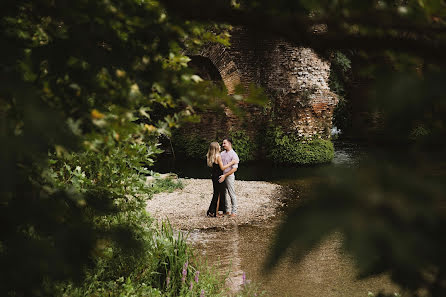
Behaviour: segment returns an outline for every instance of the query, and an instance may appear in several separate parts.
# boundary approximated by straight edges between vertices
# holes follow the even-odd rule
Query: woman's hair
[[[212,142],[211,144],[210,142],[209,148],[207,154],[207,165],[210,167],[212,167],[214,162],[215,162],[217,154],[219,153],[220,147],[219,143],[217,142]]]

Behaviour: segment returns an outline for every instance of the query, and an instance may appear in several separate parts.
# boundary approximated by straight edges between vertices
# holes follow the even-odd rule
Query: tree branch
[[[369,52],[377,52],[387,50],[391,50],[410,53],[431,58],[443,59],[446,51],[446,41],[442,39],[440,34],[446,33],[446,29],[438,25],[434,26],[418,25],[400,17],[394,23],[391,19],[394,15],[393,11],[388,14],[378,13],[381,18],[388,17],[382,25],[379,21],[367,16],[355,15],[348,18],[335,17],[331,18],[314,18],[304,15],[284,13],[284,16],[274,15],[263,11],[251,10],[247,11],[233,8],[226,1],[215,0],[211,3],[200,0],[193,0],[186,2],[175,0],[162,0],[162,2],[171,14],[190,20],[205,22],[220,22],[243,27],[253,32],[258,32],[266,36],[273,36],[284,39],[298,46],[303,46],[312,48],[319,52],[323,52],[327,50],[352,49],[363,50]],[[370,33],[350,33],[338,28],[336,32],[327,31],[315,33],[312,28],[316,24],[326,23],[331,24],[341,24],[346,21],[351,22],[350,26],[355,25],[367,26],[375,31]],[[437,38],[432,38],[432,32],[437,32]],[[429,33],[430,39],[426,38]]]

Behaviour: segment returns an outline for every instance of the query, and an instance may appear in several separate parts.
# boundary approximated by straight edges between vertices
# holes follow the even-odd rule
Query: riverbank
[[[237,216],[234,217],[226,216],[219,218],[211,218],[206,216],[206,212],[209,206],[212,196],[212,184],[211,179],[180,179],[184,185],[184,189],[178,189],[171,193],[163,193],[155,194],[152,199],[148,201],[146,208],[147,212],[156,220],[161,220],[168,219],[174,229],[185,230],[219,228],[224,228],[228,226],[250,224],[265,221],[272,218],[276,215],[276,208],[282,204],[279,198],[281,196],[282,186],[268,182],[235,180],[235,188],[237,196],[238,208]]]

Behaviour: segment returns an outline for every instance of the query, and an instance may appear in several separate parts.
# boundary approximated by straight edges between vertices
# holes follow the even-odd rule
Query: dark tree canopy
[[[105,242],[113,242],[125,249],[137,251],[140,245],[136,221],[123,220],[124,214],[140,208],[144,201],[138,199],[137,193],[145,188],[138,173],[148,173],[141,161],[150,165],[160,151],[157,145],[159,134],[167,135],[184,120],[193,120],[195,108],[217,97],[234,108],[234,101],[221,90],[203,81],[187,67],[188,58],[182,54],[207,42],[228,42],[226,32],[233,26],[240,26],[302,46],[314,48],[322,56],[329,57],[336,51],[346,52],[365,61],[362,68],[352,70],[372,78],[373,84],[369,98],[373,108],[381,112],[385,132],[381,138],[397,147],[372,156],[357,169],[346,168],[336,172],[327,172],[327,182],[318,186],[316,192],[286,220],[279,233],[270,264],[275,264],[283,248],[294,247],[298,259],[334,230],[343,234],[345,250],[356,257],[361,277],[390,271],[392,279],[412,296],[424,289],[429,296],[446,296],[446,243],[443,236],[445,195],[444,182],[446,120],[444,57],[446,46],[446,7],[443,1],[303,1],[247,1],[105,0],[101,1],[23,0],[3,0],[0,4],[0,161],[1,166],[0,203],[0,295],[5,296],[46,296],[52,283],[69,280],[81,281]]]

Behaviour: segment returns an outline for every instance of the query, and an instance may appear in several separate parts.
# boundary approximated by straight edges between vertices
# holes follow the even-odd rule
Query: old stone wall
[[[209,45],[202,50],[200,55],[208,57],[220,72],[222,79],[230,94],[234,92],[235,88],[239,83],[247,89],[251,83],[263,87],[271,101],[269,114],[265,114],[263,108],[247,105],[243,107],[248,110],[250,115],[245,126],[255,130],[261,125],[270,120],[276,125],[281,126],[287,133],[296,133],[302,137],[311,137],[315,135],[324,138],[329,138],[333,112],[337,102],[337,96],[330,91],[328,81],[330,66],[329,62],[318,57],[314,51],[308,48],[296,47],[282,41],[255,35],[244,29],[238,28],[233,30],[231,40],[231,47],[227,48],[221,45]],[[228,122],[227,128],[243,126],[237,119],[231,116],[231,112],[227,110]]]
[[[329,62],[321,58],[310,48],[297,47],[283,41],[254,34],[242,28],[235,28],[231,33],[231,44],[229,48],[219,44],[208,44],[196,55],[208,59],[218,73],[229,94],[233,94],[238,86],[244,87],[246,96],[249,96],[249,85],[261,86],[269,98],[269,102],[266,107],[260,107],[242,102],[238,105],[246,112],[244,117],[237,116],[228,108],[223,108],[221,114],[210,113],[204,110],[202,123],[195,125],[194,130],[201,131],[208,136],[215,135],[214,139],[218,139],[223,135],[228,135],[229,130],[243,130],[253,140],[259,137],[259,133],[264,133],[265,127],[272,125],[280,128],[283,132],[303,141],[310,138],[330,139],[333,111],[338,101],[337,96],[330,91],[328,84],[330,66]],[[208,75],[201,73],[202,77],[212,77],[215,81],[216,74]],[[198,66],[201,72],[207,67]]]
[[[265,78],[266,89],[270,95],[272,102],[272,115],[273,121],[288,133],[296,133],[300,138],[305,138],[317,136],[326,139],[330,137],[330,131],[332,124],[332,118],[334,109],[338,101],[337,96],[329,90],[328,81],[330,66],[329,62],[319,58],[313,50],[306,48],[292,46],[284,42],[278,41],[274,46],[273,50],[268,53],[267,60],[270,62],[266,66],[266,73],[270,74],[269,78]]]

